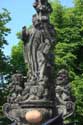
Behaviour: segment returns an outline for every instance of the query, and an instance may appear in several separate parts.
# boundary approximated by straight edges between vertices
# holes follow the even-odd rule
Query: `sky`
[[[9,44],[7,47],[6,45],[4,51],[5,55],[9,55],[11,54],[11,50],[12,46],[13,46],[17,44],[19,40],[17,39],[16,34],[17,32],[21,31],[22,27],[24,26],[28,26],[32,24],[32,16],[35,12],[35,11],[32,5],[35,0],[0,0],[0,10],[1,12],[3,7],[4,8],[8,9],[8,11],[12,13],[10,15],[12,19],[7,25],[11,30],[11,34],[8,35],[7,38],[6,38]],[[60,0],[62,4],[68,7],[70,7],[74,4],[72,4],[72,0]]]

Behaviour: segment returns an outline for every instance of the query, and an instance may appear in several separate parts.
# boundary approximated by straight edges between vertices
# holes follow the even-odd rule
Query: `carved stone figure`
[[[9,85],[8,87],[10,91],[10,96],[8,96],[8,102],[14,103],[14,101],[19,101],[17,100],[21,99],[23,88],[24,90],[23,76],[20,72],[16,71],[16,73],[12,75],[11,81],[12,81]]]
[[[30,89],[31,84],[32,86],[34,85],[45,84],[46,87],[44,87],[47,91],[48,87],[48,78],[47,74],[48,70],[48,65],[49,63],[51,69],[51,63],[49,61],[50,54],[50,50],[51,50],[54,44],[55,40],[55,31],[53,27],[54,26],[50,24],[49,19],[49,15],[52,11],[52,9],[50,5],[47,1],[45,1],[39,0],[41,1],[36,1],[34,4],[34,6],[37,12],[37,14],[33,15],[32,21],[33,23],[32,28],[27,31],[26,27],[23,27],[22,32],[22,39],[24,43],[24,53],[25,61],[29,67],[29,72],[28,70],[29,78],[27,81],[25,89],[23,93],[27,92],[28,85]],[[27,98],[27,100],[31,98],[33,94],[29,97],[29,96],[28,92],[27,95],[25,94],[23,94],[25,99],[26,96]],[[45,97],[46,96],[42,97],[45,98]],[[38,93],[38,90],[37,91]]]
[[[47,17],[47,18],[43,18],[43,19],[47,20],[48,18],[48,16],[47,14],[50,14],[52,11],[51,5],[48,3],[48,0],[44,1],[46,0],[36,0],[36,1],[33,5],[39,15],[40,14],[42,14],[42,16],[40,15],[40,17],[43,17],[43,16],[46,17]],[[40,19],[42,18],[39,18],[39,20]],[[42,13],[40,13],[40,12],[41,12]]]
[[[59,71],[57,76],[56,83],[56,91],[55,89],[56,93],[57,105],[59,115],[61,113],[63,113],[64,118],[67,117],[69,117],[72,113],[73,115],[74,109],[75,107],[73,102],[72,101],[70,90],[69,78],[67,70],[63,69]]]
[[[37,1],[34,3],[36,10],[38,6],[39,10],[37,13],[37,14],[33,15],[33,20],[32,18],[33,25],[29,33],[29,30],[27,33],[26,28],[27,27],[23,27],[22,35],[22,39],[24,42],[24,48],[25,62],[28,63],[29,67],[29,75],[31,72],[32,80],[35,76],[36,79],[41,80],[44,78],[46,66],[47,66],[47,60],[49,52],[50,49],[52,45],[55,40],[54,35],[55,35],[55,31],[53,27],[49,22],[49,19],[48,19],[45,21],[44,22],[43,16],[46,16],[45,12],[48,13],[48,14],[52,12],[48,10],[50,9],[48,8],[52,9],[51,8],[50,4],[46,1],[44,1],[40,0],[42,1]],[[40,21],[40,17],[42,18]],[[38,14],[40,14],[41,12],[41,15]],[[44,9],[43,7],[44,5]],[[47,12],[46,11],[47,8]],[[49,17],[48,15],[47,17]]]

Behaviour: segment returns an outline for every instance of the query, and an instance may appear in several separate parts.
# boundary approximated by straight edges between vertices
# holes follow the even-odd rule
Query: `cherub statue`
[[[17,101],[19,97],[20,100],[21,98],[22,92],[24,88],[23,77],[23,76],[20,72],[16,71],[15,74],[12,75],[11,81],[12,81],[9,85],[8,87],[10,91],[10,94],[8,98],[8,101],[12,101],[10,102]]]
[[[72,114],[74,110],[74,103],[72,101],[70,90],[69,78],[67,70],[63,69],[59,71],[56,81],[56,88],[55,92],[56,90],[56,95],[57,103],[58,113],[63,113],[64,117],[66,117]]]

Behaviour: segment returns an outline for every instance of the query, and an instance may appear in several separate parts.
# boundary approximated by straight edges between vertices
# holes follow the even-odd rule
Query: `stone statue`
[[[24,42],[24,51],[25,62],[28,63],[29,67],[29,73],[31,73],[32,79],[34,78],[39,80],[43,80],[44,79],[45,71],[47,64],[47,60],[49,51],[51,47],[51,46],[55,40],[54,35],[55,35],[55,31],[52,25],[50,24],[48,19],[46,20],[42,19],[44,18],[42,17],[47,15],[45,13],[47,8],[47,10],[48,15],[52,11],[49,11],[49,7],[51,10],[51,7],[49,3],[46,4],[46,2],[41,0],[42,1],[37,1],[34,3],[35,9],[39,8],[39,11],[37,11],[37,14],[33,15],[33,20],[32,18],[33,25],[31,29],[31,31],[26,32],[26,27],[23,27],[22,34],[22,39]],[[39,15],[39,12],[43,14],[41,15]],[[44,10],[43,7],[41,10],[41,6],[42,7],[44,6]],[[41,20],[39,19],[42,18]]]
[[[34,3],[34,5],[33,5],[37,12],[37,14],[34,14],[32,18],[33,25],[32,25],[31,29],[27,30],[25,26],[23,27],[22,32],[22,38],[24,45],[24,54],[25,62],[28,66],[29,68],[28,73],[29,79],[27,81],[25,89],[23,93],[25,99],[26,96],[28,101],[28,99],[31,99],[31,94],[29,98],[29,93],[27,93],[27,88],[29,88],[31,88],[27,86],[33,85],[46,84],[44,88],[46,91],[48,88],[47,89],[48,79],[47,73],[49,68],[48,69],[48,65],[49,65],[51,69],[51,63],[49,61],[51,56],[50,55],[50,51],[52,48],[55,42],[55,31],[53,27],[54,26],[50,24],[49,19],[49,15],[52,11],[52,9],[48,1],[39,0]],[[38,99],[38,97],[36,94],[35,97],[36,95]],[[28,89],[29,91],[30,93],[30,90]],[[38,93],[38,88],[37,91]],[[36,86],[35,88],[37,88]],[[26,91],[26,95],[25,93]],[[43,98],[45,98],[44,96]],[[34,89],[34,86],[33,87]]]
[[[72,101],[71,95],[70,90],[71,92],[70,88],[71,90],[69,82],[69,78],[67,70],[63,69],[59,71],[57,76],[56,83],[56,91],[55,89],[56,93],[57,104],[58,112],[59,114],[63,113],[65,119],[65,117],[69,117],[72,113],[73,114],[75,106],[73,102]]]
[[[46,125],[48,124],[63,125],[63,121],[64,117],[69,117],[73,112],[73,103],[70,96],[70,88],[69,83],[68,74],[66,70],[61,70],[58,74],[56,81],[56,84],[53,75],[53,65],[54,56],[53,51],[55,44],[56,40],[55,39],[56,33],[54,28],[52,24],[50,24],[49,16],[53,10],[48,0],[35,0],[33,6],[36,10],[36,14],[33,15],[32,20],[32,27],[28,29],[27,29],[25,25],[22,29],[22,39],[24,47],[23,49],[24,51],[24,58],[25,62],[28,67],[27,75],[26,77],[26,81],[24,81],[24,76],[20,73],[16,72],[16,73],[12,75],[12,80],[9,86],[10,93],[7,100],[7,103],[3,105],[3,109],[4,113],[14,124],[19,125],[31,125],[29,124],[36,125]]]
[[[8,96],[8,102],[14,103],[14,101],[19,101],[17,100],[21,99],[22,91],[24,89],[23,76],[19,71],[16,71],[16,73],[12,75],[11,81],[13,81],[9,84],[8,88],[10,91],[10,96]]]

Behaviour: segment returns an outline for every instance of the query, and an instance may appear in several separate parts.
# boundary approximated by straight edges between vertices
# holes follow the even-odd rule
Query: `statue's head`
[[[68,79],[69,79],[68,75],[68,71],[64,69],[61,69],[58,73],[57,75],[56,84],[64,84],[68,83]]]
[[[36,27],[39,25],[39,21],[36,14],[34,14],[32,18],[33,26]]]

